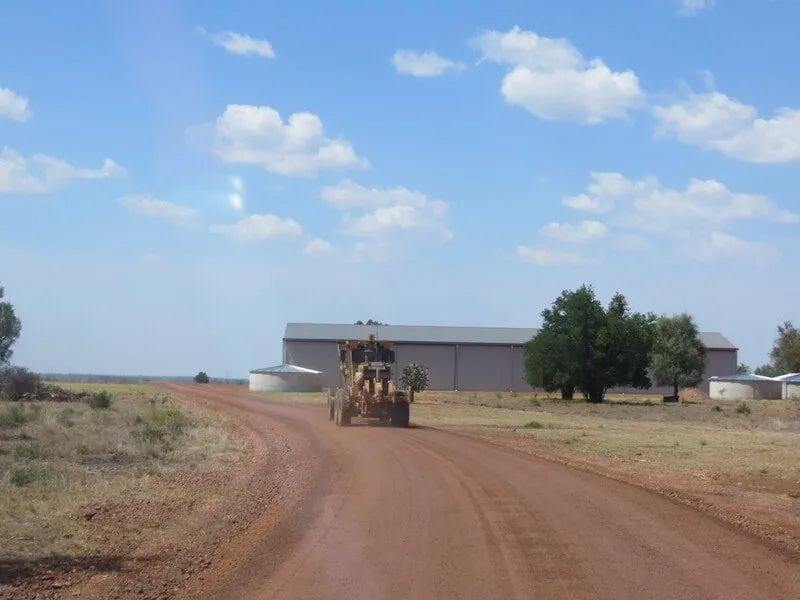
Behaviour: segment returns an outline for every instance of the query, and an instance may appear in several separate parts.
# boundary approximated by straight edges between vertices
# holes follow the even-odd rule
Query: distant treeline
[[[46,381],[61,381],[85,383],[135,383],[158,382],[193,382],[193,376],[158,376],[136,375],[109,375],[73,373],[66,374],[54,373],[40,373],[41,378]],[[211,378],[211,383],[230,384],[246,384],[249,380],[242,378]]]

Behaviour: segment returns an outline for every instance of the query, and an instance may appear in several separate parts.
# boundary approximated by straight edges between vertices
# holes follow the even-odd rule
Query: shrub
[[[742,401],[736,406],[735,411],[738,414],[746,415],[750,415],[752,411],[749,405]]]
[[[723,410],[721,406],[719,405],[714,405],[712,408],[713,411],[718,412],[723,412]]]
[[[194,382],[197,383],[204,384],[208,384],[210,381],[210,379],[206,372],[203,371],[199,371],[194,377]]]
[[[11,472],[10,480],[12,484],[18,487],[24,486],[44,478],[46,474],[44,470],[26,466],[24,467],[20,467],[14,468]]]
[[[539,407],[541,406],[541,402],[537,397],[534,397],[530,398],[529,402],[531,406]]]
[[[61,411],[58,415],[57,419],[60,424],[65,427],[70,427],[74,426],[74,422],[72,418],[76,413],[71,407],[67,407]]]
[[[14,456],[17,458],[32,460],[37,460],[46,458],[47,454],[41,446],[33,441],[29,443],[17,445],[14,449]]]
[[[20,367],[5,367],[0,370],[0,397],[12,401],[18,401],[27,396],[35,396],[41,383],[40,377],[27,369]]]
[[[534,429],[543,428],[543,425],[537,421],[534,420],[527,423],[522,427],[529,429]]]
[[[88,398],[87,403],[92,409],[101,410],[109,409],[112,404],[113,400],[112,394],[104,390],[95,394],[94,394]]]
[[[188,417],[176,407],[162,409],[152,408],[146,417],[136,416],[136,426],[131,433],[132,437],[143,446],[158,447],[163,451],[171,451],[179,438],[185,433],[185,429],[191,424]]]
[[[0,428],[14,428],[39,419],[41,412],[39,405],[34,405],[27,409],[24,405],[16,404],[12,404],[2,411],[0,411]]]

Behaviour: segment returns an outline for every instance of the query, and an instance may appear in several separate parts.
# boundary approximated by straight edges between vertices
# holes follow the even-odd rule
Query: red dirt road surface
[[[290,460],[274,466],[290,490],[282,497],[287,507],[264,507],[270,516],[254,520],[244,535],[230,542],[199,580],[191,581],[181,595],[188,598],[353,599],[624,598],[800,599],[800,565],[793,557],[700,512],[634,486],[445,431],[418,427],[399,429],[356,422],[342,429],[328,422],[325,408],[268,401],[236,387],[169,386],[178,396],[201,403],[241,421],[254,434],[265,440],[281,437],[288,443]]]

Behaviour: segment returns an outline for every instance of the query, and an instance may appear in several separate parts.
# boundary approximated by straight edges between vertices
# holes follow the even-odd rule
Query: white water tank
[[[321,378],[322,372],[290,364],[283,364],[278,366],[252,370],[249,376],[249,391],[284,392],[321,392]]]
[[[785,399],[800,400],[800,373],[791,373],[775,378],[782,382],[783,389],[782,392],[782,398]]]
[[[709,379],[709,395],[711,399],[720,400],[774,399],[781,399],[783,383],[773,378],[748,373],[746,374],[736,374],[725,376],[714,376]]]

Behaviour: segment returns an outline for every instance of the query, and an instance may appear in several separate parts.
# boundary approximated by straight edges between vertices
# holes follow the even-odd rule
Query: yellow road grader
[[[368,341],[344,341],[338,343],[341,378],[341,386],[328,396],[329,419],[339,426],[349,426],[352,417],[376,418],[398,427],[408,427],[410,415],[410,398],[406,392],[398,389],[392,378],[392,366],[395,361],[395,353],[390,342],[379,342],[370,334]]]

